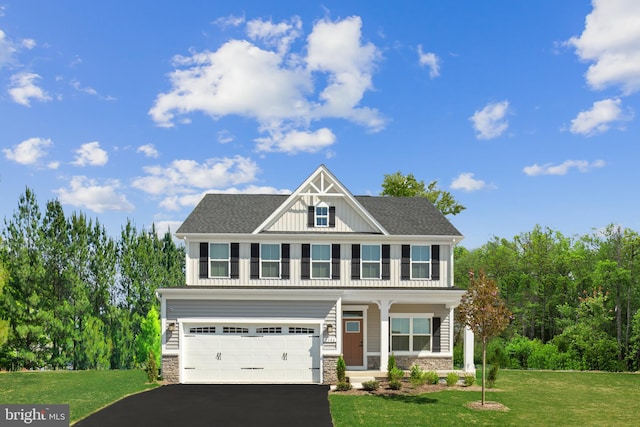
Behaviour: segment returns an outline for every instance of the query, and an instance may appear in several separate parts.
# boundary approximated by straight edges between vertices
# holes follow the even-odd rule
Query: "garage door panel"
[[[268,333],[260,335],[256,334],[257,327],[252,326],[252,334],[237,335],[220,333],[224,328],[216,326],[217,334],[185,334],[183,350],[183,383],[320,383],[320,337],[309,334],[286,334],[287,328],[281,328],[285,333]]]

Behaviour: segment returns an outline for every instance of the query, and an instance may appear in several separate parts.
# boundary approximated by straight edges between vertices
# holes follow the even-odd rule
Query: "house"
[[[175,233],[186,244],[186,286],[158,289],[161,308],[163,376],[167,381],[177,383],[335,383],[337,358],[342,354],[349,369],[385,372],[389,354],[393,352],[400,367],[409,368],[414,362],[427,369],[453,370],[454,310],[464,292],[454,286],[453,248],[464,237],[426,198],[355,196],[322,164],[290,195],[207,194]],[[473,372],[473,334],[465,330],[465,369]]]

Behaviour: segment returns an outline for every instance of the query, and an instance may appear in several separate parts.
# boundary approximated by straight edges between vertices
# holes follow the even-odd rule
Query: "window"
[[[329,207],[324,203],[315,207],[315,227],[329,227]]]
[[[223,334],[248,334],[250,329],[243,327],[225,326],[224,328],[223,326]]]
[[[280,278],[280,264],[281,260],[280,253],[280,244],[261,244],[261,278]]]
[[[381,265],[381,249],[380,245],[361,245],[361,279],[380,279]]]
[[[391,351],[400,352],[418,353],[424,351],[431,351],[431,318],[424,316],[414,316],[408,315],[400,316],[396,315],[391,318]]]
[[[229,244],[225,243],[211,243],[209,248],[210,266],[210,277],[221,277],[228,278],[229,276],[230,255]]]
[[[189,333],[194,334],[215,334],[216,330],[217,329],[213,326],[209,326],[205,327],[191,327],[189,331]]]
[[[331,245],[311,245],[311,279],[331,278]]]
[[[411,247],[411,279],[430,279],[431,246],[421,246],[415,245]]]

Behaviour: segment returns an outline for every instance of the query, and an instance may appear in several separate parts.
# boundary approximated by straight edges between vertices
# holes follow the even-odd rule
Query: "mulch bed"
[[[366,395],[389,396],[408,396],[421,394],[438,392],[449,389],[460,391],[481,392],[483,388],[479,385],[467,386],[448,386],[444,383],[434,384],[427,384],[416,387],[409,382],[403,382],[403,387],[399,390],[394,390],[389,387],[387,382],[381,380],[379,389],[372,391],[368,391],[361,389],[353,389],[346,391],[331,391],[331,393],[347,395]],[[483,406],[480,400],[465,404],[469,409],[484,410],[509,411],[509,408],[500,403],[485,401]],[[499,392],[503,390],[492,388],[490,392]]]

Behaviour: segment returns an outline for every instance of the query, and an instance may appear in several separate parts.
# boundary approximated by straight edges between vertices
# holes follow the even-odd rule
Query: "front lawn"
[[[0,373],[0,403],[7,404],[70,404],[70,416],[71,422],[77,421],[125,396],[151,388],[156,385],[146,383],[147,379],[145,371],[140,370],[129,371],[55,371],[33,372],[8,372]]]
[[[581,426],[638,426],[638,411],[640,407],[640,375],[627,373],[522,371],[500,371],[496,387],[497,391],[487,390],[487,400],[499,402],[509,408],[509,412],[481,411],[466,408],[465,403],[480,400],[480,391],[467,391],[460,387],[453,388],[438,392],[415,395],[359,396],[331,393],[329,397],[335,427],[360,426],[451,426],[474,425]]]

